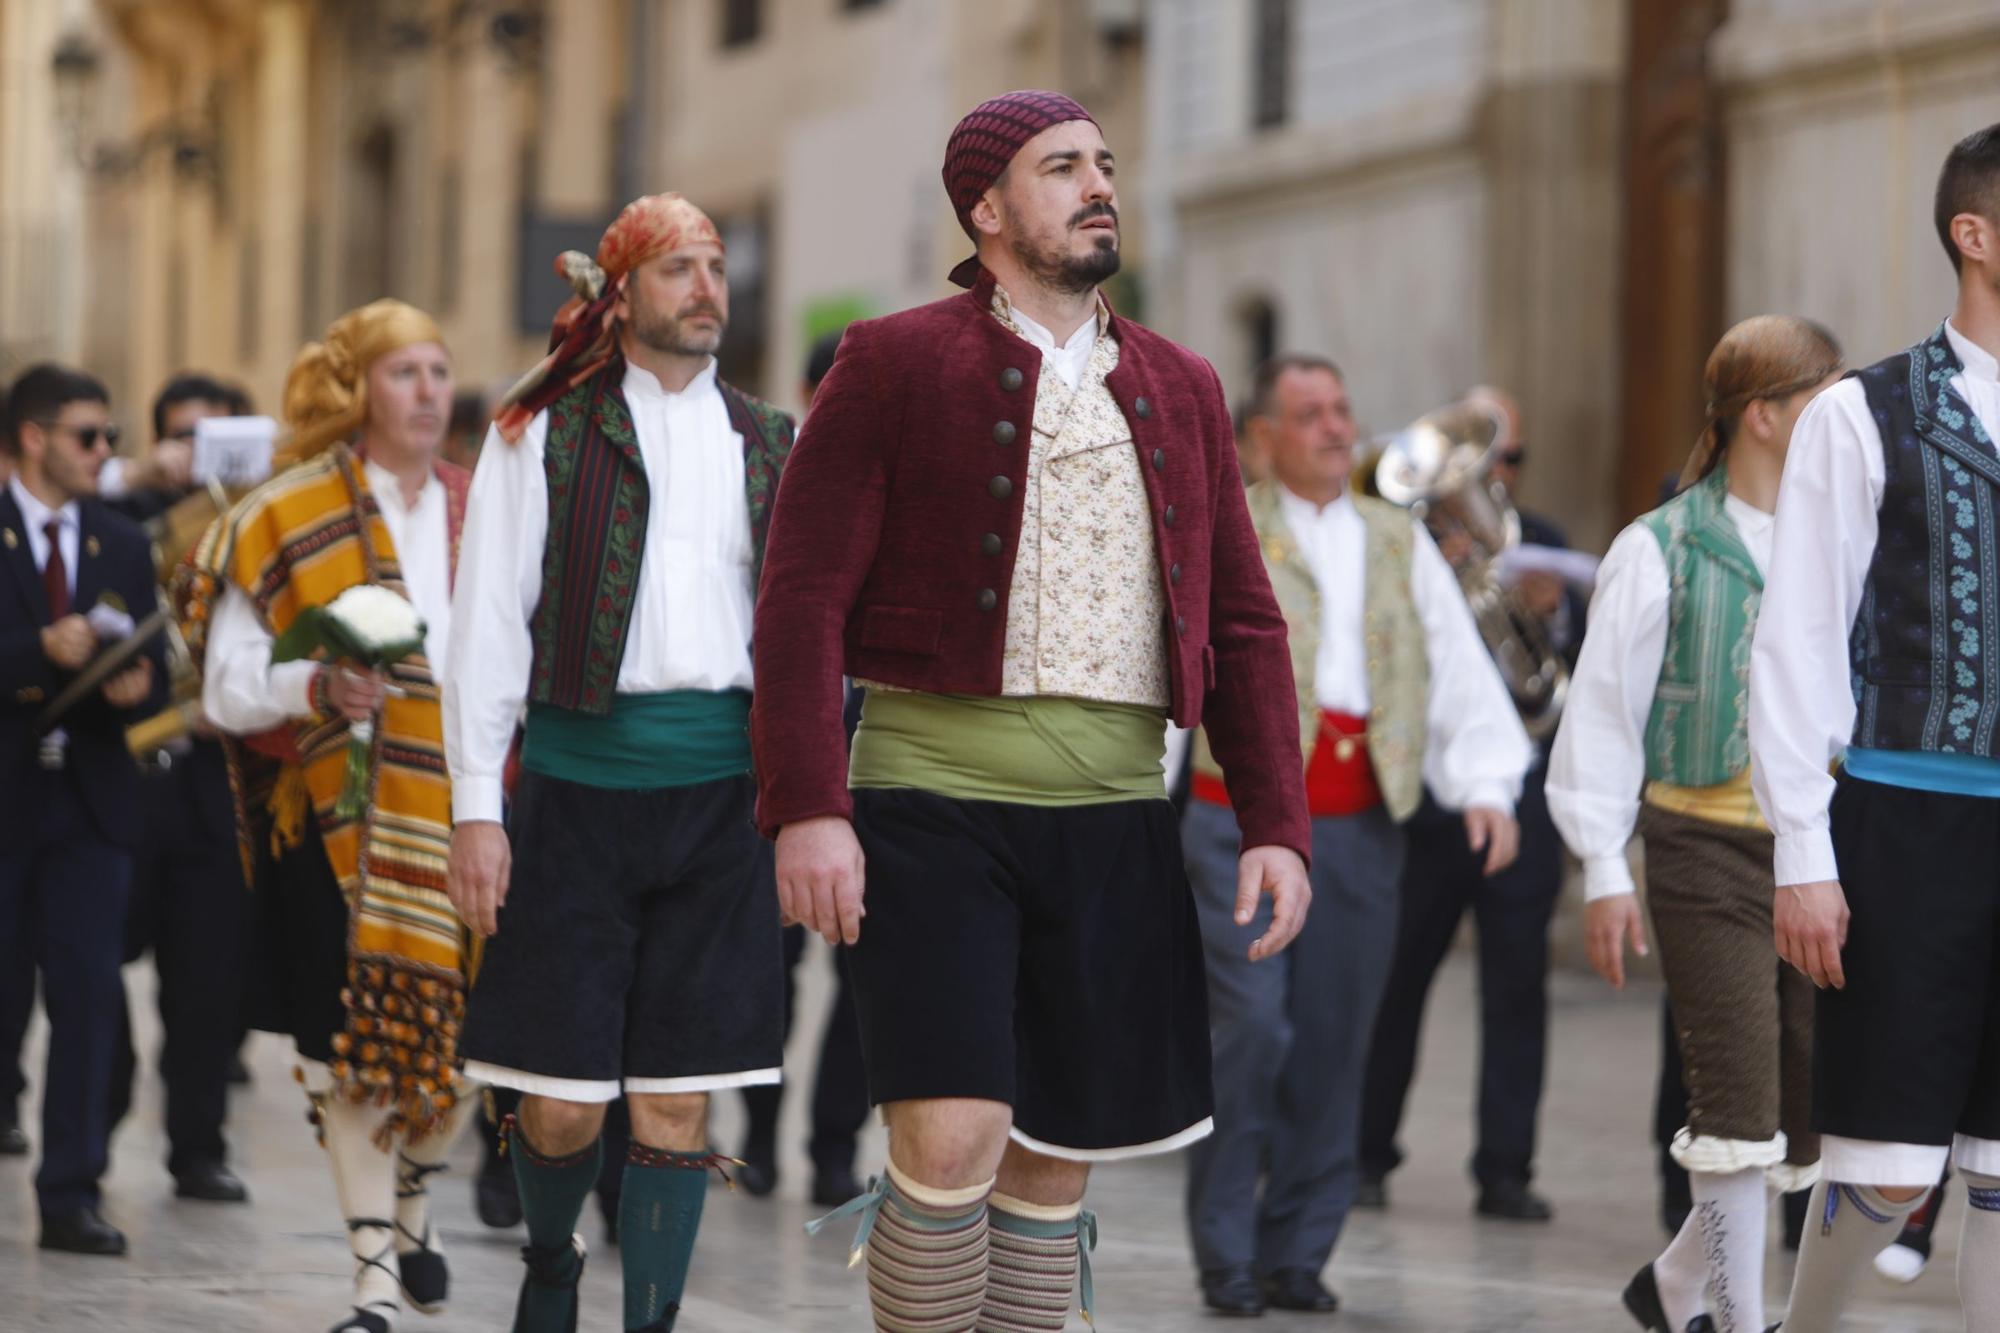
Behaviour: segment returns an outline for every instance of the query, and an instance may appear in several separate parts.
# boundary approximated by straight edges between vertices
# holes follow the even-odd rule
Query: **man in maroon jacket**
[[[782,912],[848,948],[873,1098],[892,1129],[888,1179],[843,1211],[862,1211],[877,1328],[1060,1329],[1093,1220],[1079,1208],[1090,1163],[1177,1149],[1210,1131],[1210,1060],[1200,936],[1161,770],[1165,722],[1207,723],[1244,827],[1237,918],[1245,923],[1269,893],[1274,920],[1250,956],[1275,955],[1296,935],[1308,905],[1308,827],[1285,631],[1245,508],[1224,394],[1205,360],[1112,313],[1096,290],[1119,266],[1113,158],[1085,110],[1058,94],[1023,91],[987,101],[959,123],[946,150],[945,187],[977,253],[951,275],[969,294],[849,328],[779,488],[754,632],[759,686],[751,714],[761,828],[776,839]],[[849,762],[840,724],[843,670],[869,689]]]

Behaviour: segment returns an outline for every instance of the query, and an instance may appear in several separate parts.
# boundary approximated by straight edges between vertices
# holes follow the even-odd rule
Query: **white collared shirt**
[[[628,363],[623,384],[648,482],[650,506],[632,613],[615,690],[621,694],[751,687],[752,551],[741,436],[732,428],[712,361],[681,393],[668,392],[651,373]],[[526,697],[534,654],[528,626],[541,597],[548,508],[544,453],[548,415],[537,414],[515,445],[490,432],[475,473],[461,545],[460,574],[454,598],[452,659],[468,666],[444,677],[444,725],[455,820],[499,820],[505,758]]]
[[[50,549],[45,527],[52,518],[58,523],[58,548],[62,554],[70,599],[74,602],[80,558],[80,505],[73,498],[54,511],[44,504],[25,487],[17,474],[8,478],[9,491],[21,511],[29,549],[38,573],[46,569]]]
[[[1766,590],[1754,639],[1749,706],[1753,788],[1776,839],[1774,871],[1779,886],[1838,879],[1827,813],[1835,783],[1828,769],[1851,739],[1855,714],[1848,642],[1878,539],[1878,512],[1887,477],[1881,437],[1860,381],[1849,378],[1825,390],[1808,405],[1795,428],[1780,489]],[[2000,441],[2000,368],[1995,358],[1947,323],[1945,333],[1963,368],[1951,382],[1992,438]]]
[[[1454,810],[1481,807],[1511,812],[1534,754],[1511,699],[1478,634],[1456,576],[1420,523],[1412,522],[1411,594],[1424,634],[1430,681],[1424,778],[1441,805]],[[1366,522],[1348,493],[1322,508],[1279,485],[1281,511],[1317,584],[1320,604],[1320,636],[1313,683],[1320,708],[1365,717],[1371,705],[1364,627],[1366,570]]]
[[[1636,824],[1646,773],[1645,738],[1667,649],[1671,590],[1668,568],[1658,540],[1649,528],[1637,522],[1622,531],[1603,559],[1588,616],[1589,627],[1570,686],[1551,756],[1546,790],[1552,817],[1567,846],[1583,862],[1587,901],[1635,891],[1625,852]],[[1769,568],[1775,518],[1733,495],[1726,496],[1723,507],[1760,574]]]
[[[318,665],[310,659],[272,664],[273,639],[244,591],[227,585],[215,610],[204,660],[202,707],[215,726],[235,734],[255,734],[312,714],[311,683]],[[443,678],[450,645],[451,583],[447,505],[443,482],[428,474],[413,505],[404,503],[400,484],[391,472],[369,461],[363,465],[364,477],[388,528],[408,596],[426,623],[425,655],[435,681]]]
[[[1053,370],[1073,392],[1080,386],[1103,321],[1101,308],[1075,330],[1061,346],[1057,346],[1052,332],[1028,316],[1018,307],[1010,304],[1009,314],[1023,338],[1040,351],[1045,365]]]

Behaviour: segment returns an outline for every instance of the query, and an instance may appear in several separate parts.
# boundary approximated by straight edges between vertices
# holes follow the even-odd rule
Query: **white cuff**
[[[497,823],[502,821],[503,805],[503,787],[500,778],[484,776],[454,776],[451,782],[453,819],[455,824],[484,821]]]
[[[267,681],[271,697],[274,703],[282,707],[290,717],[305,718],[313,716],[315,711],[311,697],[313,680],[321,666],[317,661],[301,660],[273,664],[269,669]]]
[[[1820,1162],[1823,1178],[1832,1183],[1898,1188],[1930,1187],[1937,1184],[1952,1153],[1946,1146],[1906,1144],[1823,1135]]]
[[[1676,1135],[1670,1147],[1670,1153],[1676,1163],[1688,1171],[1719,1175],[1754,1169],[1766,1170],[1783,1162],[1788,1152],[1787,1138],[1781,1131],[1766,1141],[1733,1140],[1704,1135],[1695,1135],[1684,1126]]]
[[[1584,862],[1586,902],[1635,893],[1636,888],[1626,856],[1621,852],[1614,855],[1592,858]]]
[[[1814,829],[1780,834],[1775,838],[1774,870],[1775,884],[1780,887],[1838,880],[1838,871],[1830,832],[1824,827]]]

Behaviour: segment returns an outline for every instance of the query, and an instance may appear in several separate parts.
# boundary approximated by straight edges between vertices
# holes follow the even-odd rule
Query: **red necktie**
[[[61,528],[60,520],[51,518],[43,528],[49,543],[49,553],[43,569],[45,593],[50,609],[52,623],[69,614],[70,598],[66,565],[59,539]]]

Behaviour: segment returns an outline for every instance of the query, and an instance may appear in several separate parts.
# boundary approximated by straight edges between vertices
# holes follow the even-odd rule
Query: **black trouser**
[[[864,1062],[853,997],[844,969],[835,963],[835,994],[822,1039],[813,1090],[809,1150],[817,1174],[834,1176],[852,1172],[857,1149],[857,1137],[868,1116],[869,1104]],[[742,1095],[748,1119],[744,1156],[773,1158],[783,1089],[782,1083],[744,1088]],[[805,927],[796,925],[784,930],[784,1031],[788,1042],[795,1015],[796,988],[795,972],[807,945]]]
[[[219,747],[203,745],[166,771],[149,773],[144,783],[145,838],[135,856],[125,958],[132,962],[150,948],[154,953],[164,1043],[160,1066],[165,1081],[169,1171],[178,1176],[201,1162],[223,1162],[228,1072],[242,1038],[243,968],[249,905],[238,844],[232,831],[220,832],[203,815],[227,798],[228,777]],[[114,1123],[129,1108],[137,1056],[132,1041],[128,1009],[113,1098]]]
[[[1404,1160],[1396,1140],[1415,1067],[1425,1005],[1431,985],[1468,908],[1474,913],[1478,937],[1481,1046],[1478,1079],[1478,1142],[1471,1170],[1483,1186],[1531,1178],[1544,1076],[1548,1017],[1548,930],[1561,886],[1560,845],[1546,806],[1542,764],[1528,774],[1518,806],[1521,847],[1514,865],[1489,879],[1482,872],[1483,855],[1469,850],[1461,814],[1445,811],[1429,798],[1408,824],[1409,852],[1402,880],[1402,906],[1395,961],[1374,1032],[1362,1104],[1361,1157],[1364,1176],[1381,1179]]]
[[[36,989],[34,968],[0,968],[0,1122],[18,1122],[20,1101],[28,1082],[21,1066],[21,1051],[34,1006]]]
[[[8,835],[0,839],[0,972],[15,976],[39,972],[50,1025],[43,1102],[43,1158],[35,1181],[43,1216],[62,1215],[98,1204],[100,1178],[107,1164],[112,1082],[124,1000],[119,975],[131,862],[128,853],[105,842],[89,815],[72,772],[59,772],[20,807],[8,810]]]

